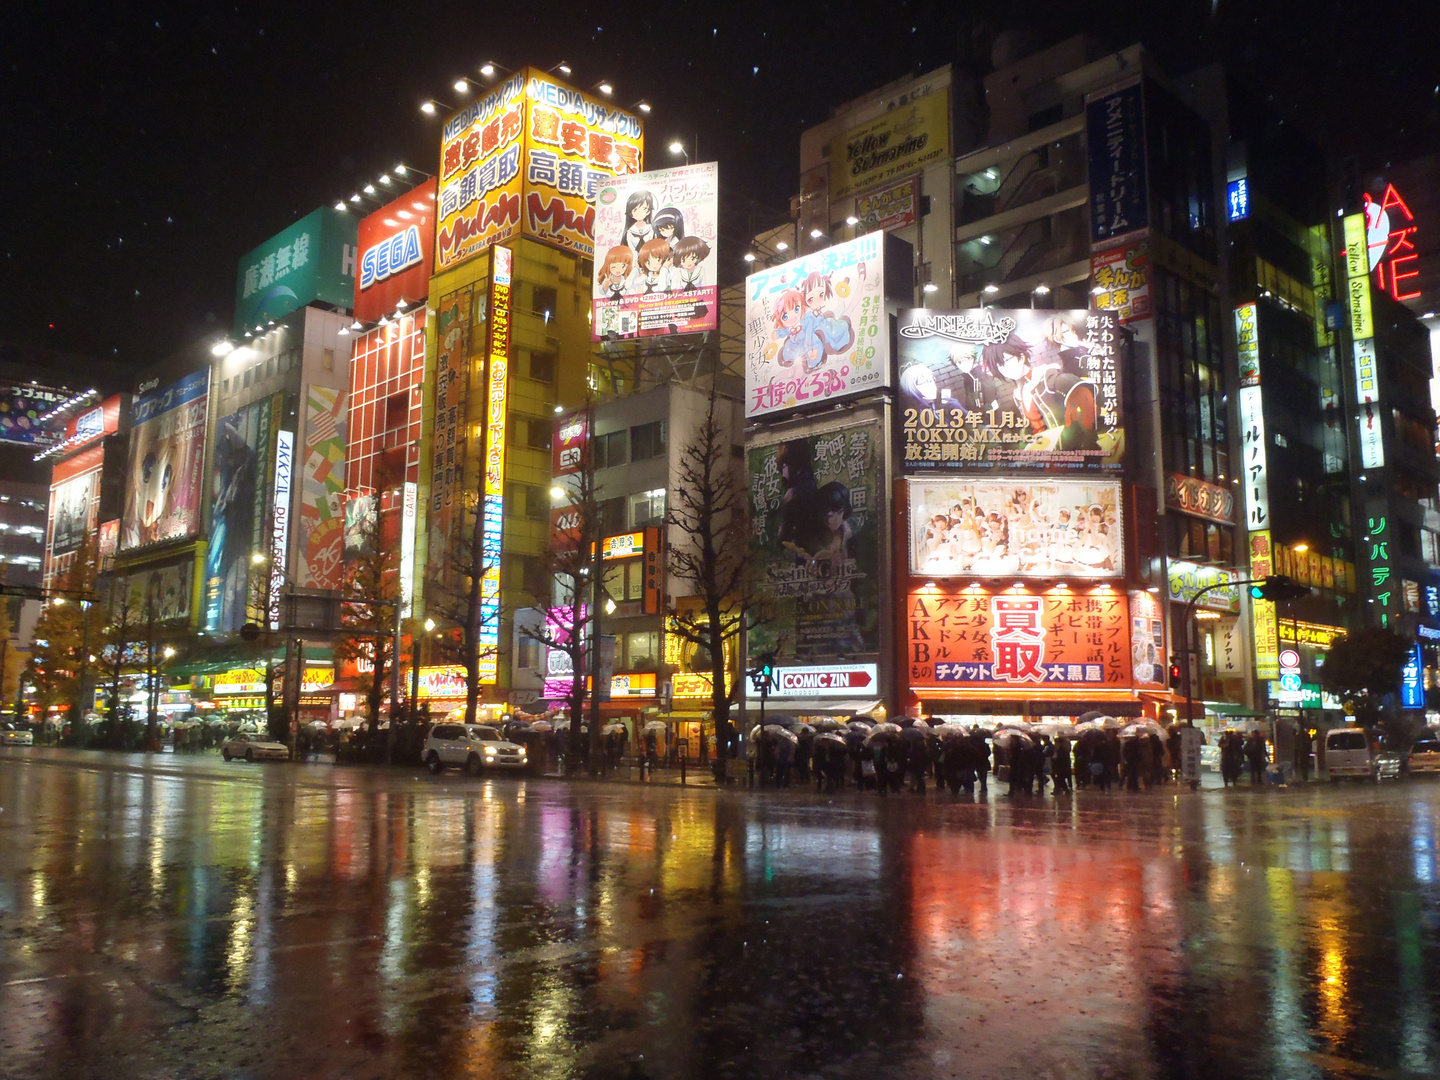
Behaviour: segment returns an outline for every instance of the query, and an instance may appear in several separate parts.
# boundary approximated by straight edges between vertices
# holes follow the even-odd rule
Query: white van
[[[1325,734],[1324,749],[1324,766],[1331,780],[1337,782],[1343,777],[1378,778],[1379,759],[1372,751],[1369,734],[1363,728],[1353,727],[1329,729]]]

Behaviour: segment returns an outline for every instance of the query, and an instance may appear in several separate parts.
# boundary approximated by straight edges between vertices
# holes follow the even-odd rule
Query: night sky
[[[334,204],[401,160],[435,172],[439,124],[417,110],[427,96],[455,102],[451,84],[487,59],[512,68],[569,62],[582,89],[610,78],[619,106],[650,100],[647,167],[674,162],[664,149],[673,136],[699,140],[699,158],[720,160],[723,200],[757,202],[780,221],[797,186],[798,135],[838,104],[896,78],[952,61],[985,72],[995,32],[1018,26],[1044,45],[1084,29],[1114,48],[1142,39],[1174,73],[1224,58],[1335,156],[1359,154],[1367,170],[1440,150],[1440,2],[1381,5],[1173,0],[1147,4],[965,3],[677,3],[547,4],[529,1],[499,16],[500,4],[245,3],[239,6],[115,3],[68,6],[24,4],[6,14],[0,99],[4,338],[143,366],[230,322],[238,256],[319,205]]]

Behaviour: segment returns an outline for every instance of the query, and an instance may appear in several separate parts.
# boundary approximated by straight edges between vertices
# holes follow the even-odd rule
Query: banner
[[[70,554],[79,549],[87,535],[94,532],[99,503],[100,475],[100,456],[96,455],[95,467],[57,483],[51,487],[50,514],[51,521],[50,558]]]
[[[708,163],[629,176],[602,188],[595,201],[593,303],[592,333],[595,340],[705,331],[717,329],[718,295],[715,270],[718,258],[718,164]]]
[[[1131,634],[1131,657],[1133,678],[1136,685],[1164,689],[1168,683],[1168,669],[1163,612],[1158,597],[1146,591],[1131,591],[1129,595]]]
[[[1188,604],[1194,602],[1198,607],[1232,613],[1239,613],[1241,597],[1239,581],[1240,575],[1233,570],[1179,559],[1170,559],[1167,563],[1167,586],[1170,599]]]
[[[855,198],[855,216],[859,221],[858,228],[865,232],[897,230],[913,225],[918,219],[918,180],[911,178],[902,182]]]
[[[1095,245],[1109,244],[1138,233],[1149,226],[1143,88],[1138,79],[1133,83],[1101,95],[1087,95],[1086,118],[1090,201],[1091,241]]]
[[[427,519],[429,526],[429,563],[442,568],[441,579],[447,588],[460,588],[456,574],[463,572],[463,560],[454,530],[464,526],[464,496],[462,490],[467,445],[465,418],[468,414],[468,353],[474,294],[467,288],[441,297],[435,318],[436,362],[432,476],[430,485],[431,503]]]
[[[831,199],[840,199],[913,172],[950,157],[949,81],[939,86],[934,76],[929,76],[901,90],[882,115],[835,138],[829,148]]]
[[[193,536],[199,531],[209,374],[208,367],[134,403],[125,507],[122,519],[121,550]]]
[[[7,382],[0,385],[0,443],[11,443],[38,449],[53,446],[63,438],[66,426],[65,420],[51,416],[53,411],[71,401],[75,396],[71,390]]]
[[[359,221],[358,229],[359,264],[353,304],[355,318],[365,323],[374,322],[394,311],[400,302],[412,303],[426,299],[433,263],[435,223],[436,180],[431,178]]]
[[[524,72],[512,75],[484,97],[466,106],[445,122],[442,132],[433,270],[438,274],[464,261],[492,243],[512,239],[520,229],[521,161],[524,138]]]
[[[880,561],[882,457],[882,427],[870,420],[748,449],[747,458],[753,528],[752,553],[767,598],[764,615],[750,630],[748,655],[774,650],[779,660],[804,663],[879,652]]]
[[[1153,314],[1149,277],[1150,262],[1147,243],[1143,241],[1095,254],[1091,256],[1092,307],[1097,310],[1114,311],[1121,325],[1150,318]]]
[[[1049,577],[1111,578],[1124,576],[1123,533],[1119,481],[1056,479],[1038,483],[1024,479],[978,480],[973,479],[908,479],[910,544],[909,566],[912,576]]]
[[[247,406],[217,421],[210,475],[211,530],[204,563],[204,628],[215,635],[236,632],[246,621],[255,598],[249,596],[254,554],[270,557],[265,517],[269,493],[270,464],[274,459],[275,426],[283,414],[283,395],[277,394]]]
[[[992,592],[977,586],[949,593],[931,587],[912,591],[906,600],[907,651],[910,687],[918,689],[972,686],[981,689],[1124,688],[1131,684],[1131,636],[1126,595],[1106,587],[1082,593],[1063,588],[1035,594],[1022,591]]]
[[[902,309],[898,319],[898,398],[904,469],[912,471],[995,465],[1055,467],[1119,467],[1124,451],[1120,340],[1116,314],[1098,311],[983,308],[957,311]]]
[[[890,385],[889,338],[885,314],[884,233],[875,232],[754,274],[746,279],[745,338],[747,419],[885,389]]]
[[[344,516],[342,504],[346,480],[347,396],[343,390],[311,384],[306,387],[304,460],[302,469],[298,529],[296,581],[300,588],[339,590],[342,582]]]

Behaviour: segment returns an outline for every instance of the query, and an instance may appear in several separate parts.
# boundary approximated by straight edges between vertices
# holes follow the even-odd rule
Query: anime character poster
[[[204,483],[202,477],[208,394],[209,369],[194,373],[165,388],[136,401],[133,406],[127,494],[122,519],[121,550],[192,536],[198,532]]]
[[[364,557],[372,553],[378,533],[379,519],[378,495],[372,493],[347,496],[344,505],[344,554],[346,558]]]
[[[50,549],[51,558],[72,553],[80,548],[86,535],[93,531],[98,505],[100,474],[99,469],[93,469],[52,486],[51,503],[52,527]]]
[[[718,164],[704,163],[623,177],[600,189],[595,202],[594,314],[592,332],[596,340],[716,330],[718,315],[717,261],[718,257]]]
[[[276,425],[283,414],[283,396],[275,395],[245,407],[217,421],[210,477],[211,533],[204,560],[204,625],[212,633],[236,632],[244,623],[251,603],[249,587],[254,555],[268,555],[266,507]]]
[[[762,616],[751,625],[748,642],[749,655],[772,650],[784,662],[808,662],[877,654],[880,614],[879,539],[883,521],[881,498],[881,425],[869,421],[749,448],[747,455],[753,529],[752,548],[765,599]]]
[[[342,504],[346,478],[347,396],[344,390],[311,384],[306,390],[306,429],[301,487],[297,581],[300,587],[337,590],[341,587],[344,520]]]
[[[1025,478],[987,480],[926,478],[908,480],[911,574],[937,578],[961,576],[987,577],[1108,578],[1124,576],[1123,535],[1119,481],[1054,479],[1038,482]]]
[[[749,276],[746,281],[745,328],[746,418],[765,415],[884,389],[890,385],[889,338],[886,325],[883,252],[885,233],[875,232]]]
[[[957,311],[914,309],[899,312],[897,360],[903,468],[908,471],[957,469],[979,466],[1035,466],[1049,468],[1119,468],[1124,452],[1120,375],[1122,338],[1114,312],[985,308]]]
[[[189,618],[191,608],[193,561],[185,561],[135,573],[121,580],[119,596],[128,593],[131,612],[138,612],[143,621],[153,611],[157,621],[162,623]]]

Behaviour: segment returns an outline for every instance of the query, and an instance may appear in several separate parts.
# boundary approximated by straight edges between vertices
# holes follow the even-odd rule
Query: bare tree
[[[536,598],[544,616],[540,629],[521,631],[551,654],[559,654],[569,660],[570,682],[567,703],[569,718],[567,774],[579,772],[584,704],[594,615],[597,570],[603,526],[594,480],[594,471],[587,439],[578,471],[568,478],[570,505],[565,508],[544,560],[544,575],[551,588],[547,596]],[[597,772],[601,759],[599,725],[591,722],[588,734],[590,772]],[[587,430],[593,431],[593,410]]]
[[[386,678],[393,655],[396,608],[400,602],[399,553],[392,545],[388,550],[381,540],[379,515],[377,513],[359,549],[347,552],[341,603],[342,636],[338,652],[342,658],[371,661],[373,665],[366,695],[370,734],[373,741],[377,734]],[[393,743],[396,718],[392,718],[387,745],[387,759]]]
[[[129,579],[113,578],[109,582],[109,601],[106,607],[108,619],[103,628],[103,656],[109,681],[107,696],[107,708],[111,738],[116,749],[121,746],[124,727],[131,718],[131,710],[122,697],[122,684],[125,673],[135,671],[134,638],[141,625],[142,615],[139,604],[135,600]],[[147,736],[152,733],[147,727]]]
[[[733,432],[721,415],[723,403],[712,383],[705,419],[681,451],[666,520],[673,538],[666,551],[667,577],[688,589],[700,601],[695,609],[678,613],[668,620],[668,630],[708,654],[712,716],[717,741],[716,782],[724,783],[732,730],[729,711],[738,698],[738,678],[732,685],[726,663],[726,646],[736,649],[752,598],[748,497],[743,475],[732,452]]]

